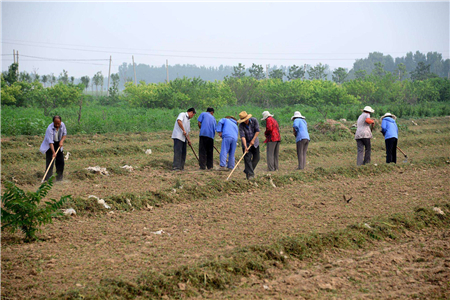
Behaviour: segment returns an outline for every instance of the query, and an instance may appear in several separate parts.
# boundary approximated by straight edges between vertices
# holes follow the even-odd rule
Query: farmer
[[[267,146],[267,153],[266,151],[268,171],[277,171],[278,169],[279,146],[281,141],[280,136],[279,126],[277,122],[273,117],[274,116],[268,112],[270,111],[264,111],[262,114],[263,118],[261,119],[262,121],[266,120],[266,128],[265,135],[266,139],[264,142]]]
[[[381,131],[385,138],[386,154],[386,163],[392,163],[390,162],[396,163],[396,153],[398,138],[398,128],[396,122],[396,116],[390,113],[386,113],[385,115],[381,117]]]
[[[258,136],[260,131],[259,126],[257,119],[253,117],[245,111],[242,111],[239,115],[239,131],[242,142],[243,153],[245,153],[244,160],[245,164],[245,168],[244,172],[248,180],[251,180],[255,178],[255,174],[254,171],[260,159],[260,155],[259,142]]]
[[[213,167],[213,160],[214,140],[216,125],[216,120],[213,115],[214,115],[214,108],[208,107],[206,112],[201,113],[198,118],[198,125],[200,129],[199,144],[199,165],[202,170],[207,169],[205,168],[212,169]]]
[[[372,132],[374,125],[374,120],[370,118],[370,114],[375,112],[369,105],[363,108],[363,113],[359,117],[357,121],[357,129],[355,135],[355,139],[357,143],[357,166],[364,165],[370,163],[371,159],[371,143],[370,139],[372,138]]]
[[[235,165],[235,153],[238,136],[238,131],[237,122],[235,118],[231,116],[227,116],[223,118],[218,122],[216,131],[217,131],[219,136],[222,138],[222,142],[220,156],[220,164],[221,170],[233,169]],[[228,164],[227,161],[227,154],[228,156]]]
[[[293,123],[293,133],[296,139],[296,145],[298,161],[298,170],[304,169],[306,165],[306,154],[310,139],[307,127],[307,123],[304,116],[303,117],[299,111],[295,111],[294,116],[290,118]]]
[[[46,155],[46,170],[48,169],[51,163],[52,164],[44,180],[48,180],[53,174],[53,166],[56,165],[56,181],[63,181],[64,164],[63,145],[67,135],[67,132],[65,124],[62,121],[60,116],[57,115],[53,117],[53,121],[47,128],[44,139],[40,147],[40,152]],[[52,159],[56,161],[52,163]]]
[[[186,157],[186,141],[190,146],[191,144],[189,137],[190,127],[190,120],[196,113],[195,108],[189,108],[187,111],[179,114],[175,123],[172,135],[172,139],[174,140],[174,148],[173,171],[179,171],[184,170],[184,168]]]

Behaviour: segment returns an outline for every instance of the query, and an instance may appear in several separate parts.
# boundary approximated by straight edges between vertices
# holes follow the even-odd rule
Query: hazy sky
[[[2,70],[6,70],[12,62],[13,49],[19,50],[20,70],[31,72],[35,69],[40,74],[59,73],[64,69],[68,70],[70,76],[94,75],[98,70],[107,75],[109,55],[113,60],[112,72],[118,72],[118,66],[124,62],[131,63],[133,54],[136,63],[162,66],[168,58],[170,64],[193,64],[200,66],[236,65],[240,62],[249,68],[252,63],[267,65],[295,65],[326,63],[333,69],[340,66],[351,68],[356,58],[365,58],[371,52],[378,51],[395,57],[403,56],[409,51],[436,51],[442,53],[444,58],[449,58],[449,2],[319,2],[248,2],[244,3],[232,2],[174,2],[168,3],[146,2],[77,2],[3,2],[1,3],[2,31]]]

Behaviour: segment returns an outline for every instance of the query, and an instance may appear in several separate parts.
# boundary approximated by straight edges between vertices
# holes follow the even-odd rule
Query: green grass
[[[81,120],[78,125],[78,107],[59,108],[50,113],[61,115],[70,135],[77,134],[85,134],[121,132],[152,132],[164,130],[171,131],[179,113],[185,111],[188,107],[177,109],[156,109],[134,108],[124,103],[117,106],[103,106],[94,101],[86,103],[82,109]],[[35,135],[44,135],[47,127],[52,122],[52,116],[45,116],[42,109],[33,108],[2,106],[1,117],[1,130],[2,136]],[[316,123],[323,120],[323,116],[313,107],[302,105],[296,105],[287,107],[275,108],[247,105],[243,106],[222,107],[216,110],[215,116],[217,120],[231,114],[238,119],[238,114],[244,110],[261,120],[263,110],[269,110],[274,116],[281,126],[287,126],[292,124],[291,118],[297,109],[305,116],[310,127]],[[450,103],[437,102],[417,105],[392,105],[374,106],[375,112],[373,117],[378,118],[386,112],[391,112],[402,118],[418,118],[450,115]],[[360,113],[361,105],[328,106],[324,110],[328,112],[327,118],[337,120],[344,118],[351,122],[355,122]],[[194,118],[196,119],[200,113],[206,109],[197,107],[197,114]],[[195,121],[191,126],[196,127]]]

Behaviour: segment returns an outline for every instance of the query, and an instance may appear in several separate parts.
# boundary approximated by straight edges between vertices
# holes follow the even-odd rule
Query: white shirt
[[[181,121],[185,130],[188,135],[190,131],[190,120],[187,112],[184,112],[179,114],[177,119],[175,123],[172,135],[172,139],[178,139],[184,142],[186,141],[186,137],[184,136],[183,131],[178,124],[178,120],[182,120]]]

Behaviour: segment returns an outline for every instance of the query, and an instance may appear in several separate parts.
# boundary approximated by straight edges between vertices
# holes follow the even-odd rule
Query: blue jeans
[[[224,138],[222,141],[220,156],[220,166],[223,167],[227,166],[227,168],[232,169],[234,168],[235,164],[235,153],[237,140],[232,138]],[[228,164],[227,164],[226,160],[228,154]]]

